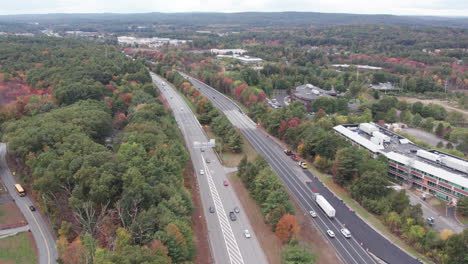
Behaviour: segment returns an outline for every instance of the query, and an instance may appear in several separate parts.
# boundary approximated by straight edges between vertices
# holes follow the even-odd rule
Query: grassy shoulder
[[[350,197],[350,195],[345,189],[333,182],[332,178],[309,165],[309,170],[315,175],[331,190],[338,196],[345,201],[347,205],[351,208],[370,225],[381,233],[385,235],[391,242],[397,245],[413,255],[424,261],[426,263],[434,263],[426,257],[418,252],[408,245],[401,239],[393,234],[381,221],[378,217],[372,214],[362,207],[360,204]]]
[[[9,203],[0,204],[0,226],[14,224],[24,222],[25,220],[22,214],[17,206],[14,202],[7,202]]]
[[[36,252],[33,238],[31,233],[27,232],[23,232],[13,236],[7,237],[0,240],[0,263],[7,264],[28,264],[37,263],[37,256]]]

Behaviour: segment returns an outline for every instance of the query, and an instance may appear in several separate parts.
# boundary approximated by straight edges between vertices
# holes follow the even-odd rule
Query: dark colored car
[[[214,213],[215,211],[214,207],[209,207],[209,211],[210,213]]]
[[[292,151],[288,149],[286,149],[285,148],[284,153],[289,156],[294,154],[292,152]]]
[[[30,205],[29,208],[31,211],[35,211],[36,210],[34,206],[32,205]]]
[[[229,216],[231,220],[232,221],[236,221],[237,218],[234,212],[230,211],[232,212],[229,212]]]

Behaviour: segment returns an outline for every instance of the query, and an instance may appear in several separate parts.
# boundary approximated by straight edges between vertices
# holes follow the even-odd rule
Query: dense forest
[[[79,29],[85,29],[96,28],[118,32],[125,30],[128,26],[135,25],[172,25],[175,27],[188,27],[194,29],[204,27],[211,25],[221,25],[232,30],[243,31],[247,27],[267,27],[282,28],[344,24],[371,24],[386,25],[419,26],[464,27],[468,27],[468,19],[464,18],[434,17],[401,16],[389,15],[372,15],[342,14],[307,12],[252,12],[230,13],[206,13],[199,12],[195,13],[154,13],[132,14],[57,14],[35,15],[12,15],[0,16],[0,23],[8,25],[19,25],[27,27],[28,23],[39,23],[45,26],[62,25],[78,26]]]
[[[3,136],[2,141],[9,142],[9,151],[21,160],[25,168],[19,173],[20,179],[38,200],[43,210],[50,216],[52,224],[58,235],[57,245],[61,263],[187,263],[194,259],[195,249],[191,227],[192,202],[190,192],[184,186],[184,170],[188,157],[174,119],[157,98],[158,94],[142,62],[128,58],[112,47],[100,46],[87,42],[50,38],[1,37],[0,42],[0,90],[2,101],[0,110]]]

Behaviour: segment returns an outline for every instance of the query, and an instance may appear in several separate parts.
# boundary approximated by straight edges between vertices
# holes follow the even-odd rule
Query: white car
[[[311,210],[310,212],[309,210],[309,214],[314,218],[317,217],[317,213],[316,215],[315,211]]]
[[[185,109],[182,107],[179,109],[182,111]]]
[[[349,230],[347,228],[343,228],[340,230],[343,235],[347,238],[351,238],[351,234]]]
[[[334,232],[332,230],[328,230],[326,231],[329,237],[334,238],[335,236]]]
[[[246,238],[251,238],[251,235],[247,229],[245,231],[244,229],[244,234]]]
[[[203,169],[200,170],[200,175],[204,175],[205,173]]]

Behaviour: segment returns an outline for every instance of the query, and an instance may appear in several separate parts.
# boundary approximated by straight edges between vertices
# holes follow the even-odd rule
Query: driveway
[[[439,231],[446,229],[450,230],[456,233],[460,233],[463,232],[464,226],[459,223],[446,215],[442,215],[434,208],[424,201],[418,196],[410,191],[406,191],[407,194],[410,200],[410,204],[414,205],[421,204],[424,219],[431,217],[435,217],[435,223],[433,228]]]

